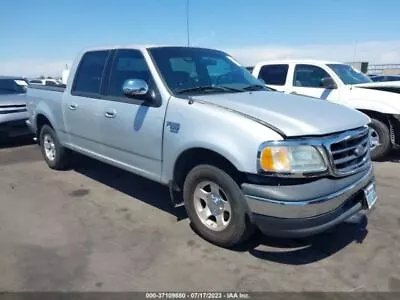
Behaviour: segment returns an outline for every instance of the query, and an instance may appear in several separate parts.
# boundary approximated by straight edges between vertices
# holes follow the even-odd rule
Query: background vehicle
[[[400,81],[400,75],[376,75],[374,76],[370,76],[371,80],[375,82],[379,82],[396,81]]]
[[[57,80],[53,79],[33,79],[29,81],[29,84],[38,85],[54,86],[57,87],[65,87],[65,85],[61,82]]]
[[[383,158],[393,147],[397,147],[400,143],[400,103],[399,86],[395,83],[374,83],[367,76],[346,64],[334,62],[311,60],[291,60],[289,61],[274,61],[257,63],[252,73],[255,77],[260,78],[269,86],[275,89],[286,93],[307,96],[335,102],[358,110],[366,114],[372,119],[371,128],[371,154],[373,159]]]
[[[44,159],[51,168],[60,169],[67,167],[70,151],[78,152],[169,186],[173,202],[177,205],[183,204],[196,231],[207,240],[222,246],[233,246],[250,236],[255,224],[267,234],[283,237],[315,234],[332,227],[364,209],[370,208],[376,200],[374,177],[369,152],[368,117],[360,112],[341,106],[305,98],[301,106],[297,106],[298,97],[268,91],[265,86],[227,54],[218,50],[184,47],[152,47],[139,49],[125,48],[103,48],[90,50],[79,55],[72,66],[66,89],[31,85],[28,89],[29,124],[39,138]]]
[[[66,85],[67,83],[70,70],[69,71],[68,65],[66,65],[62,72],[61,80],[61,84],[62,83]]]
[[[0,141],[3,141],[9,138],[32,134],[25,122],[28,118],[28,115],[26,107],[25,96],[27,83],[24,78],[18,77],[0,76]]]

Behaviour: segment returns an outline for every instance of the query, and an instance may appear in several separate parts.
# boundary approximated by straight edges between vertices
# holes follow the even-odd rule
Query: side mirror
[[[127,79],[123,84],[122,89],[125,96],[130,97],[143,97],[147,95],[149,91],[149,89],[148,85],[145,80],[139,79]]]
[[[334,81],[331,77],[325,77],[321,79],[321,84],[323,88],[328,89],[336,89],[337,87],[336,83]]]

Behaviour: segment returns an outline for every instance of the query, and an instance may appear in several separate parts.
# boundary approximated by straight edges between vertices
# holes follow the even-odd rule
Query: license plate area
[[[376,192],[375,183],[371,183],[365,188],[364,189],[364,205],[363,205],[365,209],[371,209],[374,205],[376,203],[377,197]]]

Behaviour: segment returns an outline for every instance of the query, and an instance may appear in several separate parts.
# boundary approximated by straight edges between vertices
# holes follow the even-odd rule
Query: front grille
[[[370,154],[369,147],[370,149],[369,138],[369,132],[368,128],[363,128],[358,130],[346,132],[346,133],[341,135],[338,139],[332,142],[328,147],[330,153],[332,164],[332,169],[336,175],[346,175],[350,173],[354,172],[361,168],[370,161]]]

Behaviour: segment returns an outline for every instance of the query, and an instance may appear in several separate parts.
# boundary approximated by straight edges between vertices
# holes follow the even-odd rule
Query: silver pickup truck
[[[29,86],[28,93],[29,126],[38,137],[44,158],[51,169],[62,169],[68,166],[72,150],[169,186],[173,202],[177,205],[184,204],[189,218],[198,233],[206,239],[220,246],[230,247],[248,238],[256,227],[266,234],[282,237],[297,237],[316,234],[331,228],[354,215],[370,209],[376,201],[375,184],[369,149],[369,118],[361,112],[339,105],[306,98],[299,102],[299,97],[270,91],[233,58],[224,52],[209,49],[185,47],[109,48],[87,50],[78,56],[73,64],[66,88]]]

